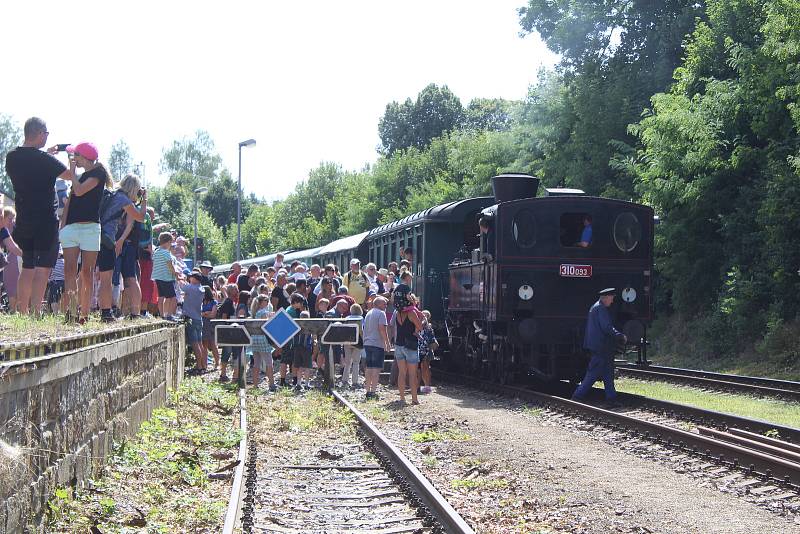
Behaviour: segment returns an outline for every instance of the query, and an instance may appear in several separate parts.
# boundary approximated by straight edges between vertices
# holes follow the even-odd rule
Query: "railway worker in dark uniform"
[[[591,358],[585,376],[571,398],[580,401],[584,399],[595,382],[599,379],[603,379],[606,401],[615,402],[616,392],[614,385],[614,356],[617,340],[621,339],[627,343],[627,338],[613,326],[608,309],[614,301],[616,288],[608,288],[600,291],[598,301],[590,308],[587,320],[583,347],[591,353]]]

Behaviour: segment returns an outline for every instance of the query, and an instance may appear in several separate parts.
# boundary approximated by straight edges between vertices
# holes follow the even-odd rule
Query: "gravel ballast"
[[[734,495],[722,493],[709,483],[686,476],[656,462],[641,458],[595,438],[588,432],[558,426],[546,417],[537,416],[537,410],[519,410],[520,403],[464,388],[446,385],[436,388],[433,394],[420,396],[421,406],[397,406],[397,394],[387,393],[378,404],[384,407],[384,418],[374,417],[381,428],[412,459],[478,532],[549,532],[592,533],[625,532],[658,533],[712,532],[737,533],[800,532],[797,519],[771,512]],[[377,414],[380,408],[373,407],[366,412]]]

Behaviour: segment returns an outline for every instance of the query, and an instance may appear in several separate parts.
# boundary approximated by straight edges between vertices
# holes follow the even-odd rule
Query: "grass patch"
[[[451,481],[451,486],[455,489],[473,490],[478,489],[487,490],[508,488],[509,484],[508,480],[502,479],[491,479],[479,477],[468,479],[455,479]]]
[[[416,443],[423,443],[437,441],[464,441],[469,440],[471,436],[457,429],[447,429],[442,431],[430,429],[419,432],[412,433],[411,439]]]
[[[543,409],[539,407],[531,406],[525,406],[521,412],[526,415],[536,418],[540,417],[543,413]]]
[[[385,422],[390,419],[392,414],[385,406],[374,403],[367,404],[362,404],[359,408],[370,420]]]
[[[28,341],[33,342],[68,336],[95,333],[120,327],[121,325],[128,324],[134,325],[146,322],[157,322],[155,318],[139,318],[137,322],[121,323],[102,323],[99,319],[99,315],[90,315],[88,320],[83,326],[76,323],[64,324],[64,315],[45,315],[41,318],[35,319],[31,316],[15,314],[0,314],[0,339],[5,343]]]
[[[437,467],[439,463],[438,459],[434,456],[426,456],[423,460],[423,465],[428,468],[433,468]]]
[[[183,532],[208,532],[220,530],[227,501],[230,481],[210,480],[209,475],[234,461],[241,435],[234,427],[234,417],[237,400],[235,392],[227,387],[193,378],[185,381],[177,392],[173,392],[167,406],[153,411],[151,419],[143,423],[135,438],[117,445],[101,479],[92,482],[87,489],[75,492],[68,488],[58,488],[49,503],[46,518],[48,531],[81,533],[91,531],[93,526],[103,533],[141,531],[160,533]]]
[[[482,459],[474,457],[461,457],[456,460],[456,462],[464,466],[469,469],[482,465],[484,462]]]
[[[329,430],[347,430],[354,431],[355,425],[355,418],[353,414],[341,408],[339,404],[330,396],[323,392],[314,390],[307,392],[303,398],[303,402],[297,402],[295,395],[290,389],[280,389],[278,394],[270,398],[270,423],[274,430],[282,432],[299,432]]]
[[[628,378],[623,378],[615,381],[616,390],[636,394],[661,400],[684,404],[735,415],[767,421],[777,424],[800,428],[800,411],[795,404],[773,399],[763,399],[744,396],[723,394],[703,391],[699,389],[686,386],[680,386],[659,382],[645,381]]]

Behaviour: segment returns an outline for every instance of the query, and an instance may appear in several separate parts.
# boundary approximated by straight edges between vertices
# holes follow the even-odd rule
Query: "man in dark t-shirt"
[[[75,179],[74,168],[69,169],[51,155],[57,151],[57,145],[48,149],[49,154],[39,150],[46,145],[49,132],[44,121],[33,116],[24,123],[24,144],[12,150],[6,156],[6,171],[10,178],[16,194],[17,222],[13,237],[23,252],[22,270],[18,285],[18,311],[23,314],[39,310],[51,270],[55,265],[58,255],[58,221],[53,200],[56,178],[71,181]]]
[[[281,308],[287,308],[290,306],[289,295],[285,289],[286,283],[286,274],[282,272],[276,276],[276,285],[271,294],[271,303],[275,311]]]

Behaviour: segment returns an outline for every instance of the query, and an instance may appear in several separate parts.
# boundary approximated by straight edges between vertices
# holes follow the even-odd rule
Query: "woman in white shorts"
[[[104,189],[112,185],[111,176],[103,164],[98,162],[98,151],[93,143],[84,142],[77,145],[66,147],[70,157],[70,170],[74,172],[76,167],[82,167],[84,171],[80,179],[74,181],[62,215],[59,236],[63,250],[65,283],[63,307],[69,321],[75,308],[76,301],[80,308],[78,323],[82,324],[86,322],[90,309],[91,296],[94,285],[93,274],[101,240],[100,209]],[[81,281],[79,298],[77,292],[77,275],[79,254],[81,259]]]

